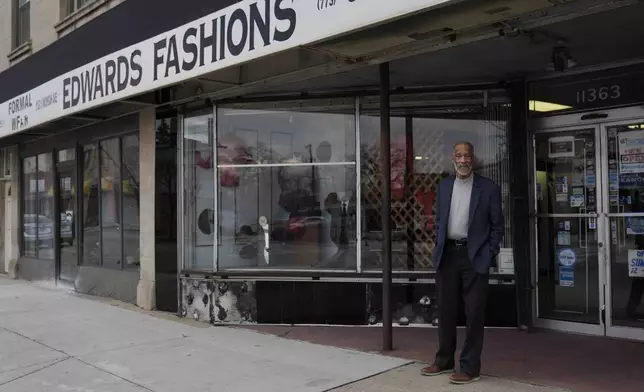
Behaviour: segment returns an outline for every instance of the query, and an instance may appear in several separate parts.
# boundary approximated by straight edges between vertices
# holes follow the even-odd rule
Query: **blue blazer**
[[[500,246],[504,233],[504,218],[502,210],[501,193],[500,188],[491,180],[481,176],[475,175],[472,190],[469,212],[469,225],[467,243],[469,257],[473,264],[474,269],[481,274],[488,274],[492,261],[500,252]],[[453,175],[444,179],[438,186],[436,215],[438,234],[432,257],[433,264],[436,269],[440,267],[445,247],[452,194],[455,177]]]

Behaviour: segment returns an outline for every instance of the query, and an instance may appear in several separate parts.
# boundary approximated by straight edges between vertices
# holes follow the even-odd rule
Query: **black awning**
[[[65,73],[104,56],[167,31],[236,3],[241,0],[173,0],[128,0],[93,20],[6,70],[0,74],[0,102],[4,102]]]

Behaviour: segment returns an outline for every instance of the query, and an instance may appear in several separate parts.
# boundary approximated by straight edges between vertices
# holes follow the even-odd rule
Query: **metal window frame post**
[[[382,240],[382,258],[383,262],[382,271],[382,345],[383,351],[390,351],[393,349],[391,296],[392,288],[392,260],[391,217],[391,173],[390,164],[391,160],[390,145],[390,78],[389,63],[384,63],[379,65],[380,79],[380,105],[381,141],[380,145],[382,178],[382,215],[381,213],[383,235]]]

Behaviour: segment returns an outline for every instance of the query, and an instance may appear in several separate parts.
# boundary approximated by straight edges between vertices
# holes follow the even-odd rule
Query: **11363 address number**
[[[605,86],[598,88],[589,88],[577,91],[576,96],[576,100],[578,104],[591,103],[598,101],[616,100],[622,97],[621,85],[612,85],[610,86]]]

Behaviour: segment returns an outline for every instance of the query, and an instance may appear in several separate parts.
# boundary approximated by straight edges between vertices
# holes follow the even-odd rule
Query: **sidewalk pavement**
[[[424,364],[410,364],[370,378],[332,390],[336,392],[438,392],[534,392],[562,392],[566,390],[527,384],[509,380],[492,377],[483,377],[478,382],[463,386],[453,386],[448,381],[448,375],[433,377],[424,377],[419,374]]]
[[[484,374],[502,378],[516,380],[539,385],[547,385],[577,392],[644,392],[644,343],[594,336],[588,336],[550,331],[521,332],[514,329],[487,329],[482,362]],[[272,334],[295,340],[358,350],[373,353],[379,353],[382,335],[381,329],[377,327],[340,327],[247,325],[238,327]],[[428,363],[432,361],[437,348],[437,331],[433,328],[394,327],[394,350],[386,355]],[[459,329],[459,344],[464,343],[464,329]]]
[[[141,311],[131,306],[104,299],[90,298],[0,277],[0,392],[78,391],[109,392],[244,391],[280,392],[347,391],[393,392],[398,391],[558,391],[488,377],[478,384],[467,387],[449,386],[445,377],[429,379],[419,375],[419,366],[408,360],[286,339],[272,335],[238,328],[214,327],[160,313]]]

